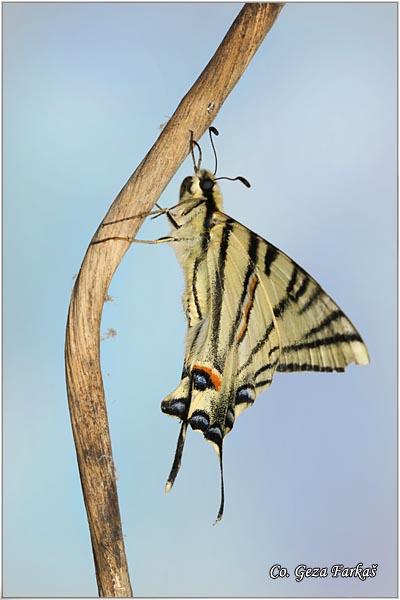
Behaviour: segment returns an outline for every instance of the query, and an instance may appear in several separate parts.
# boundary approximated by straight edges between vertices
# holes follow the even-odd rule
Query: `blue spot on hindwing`
[[[255,399],[255,390],[253,386],[247,385],[243,386],[237,390],[235,402],[236,405],[244,403],[253,403]]]
[[[207,414],[203,411],[195,411],[189,420],[190,426],[191,424],[192,429],[197,430],[205,431],[209,425],[209,418]]]
[[[167,401],[163,401],[161,405],[161,411],[169,415],[174,416],[181,418],[185,415],[186,411],[186,406],[187,404],[186,399],[182,398],[174,399]]]
[[[204,436],[207,440],[211,441],[217,444],[218,446],[222,444],[223,435],[222,430],[222,429],[218,423],[216,423],[211,426],[205,431]]]
[[[198,372],[194,372],[193,375],[193,387],[198,390],[202,391],[206,389],[209,385],[209,379],[204,373]]]

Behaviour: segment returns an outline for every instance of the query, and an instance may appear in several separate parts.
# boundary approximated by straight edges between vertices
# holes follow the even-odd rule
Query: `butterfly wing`
[[[289,257],[277,248],[252,232],[241,224],[236,223],[235,236],[238,246],[244,251],[252,244],[257,246],[255,265],[258,277],[267,294],[278,328],[281,345],[277,370],[282,372],[305,371],[343,371],[349,363],[365,364],[369,362],[368,351],[359,333],[345,314],[332,299],[310,275]],[[249,328],[257,329],[257,324],[254,319]]]
[[[222,458],[222,445],[224,436],[232,429],[236,417],[246,407],[254,402],[256,395],[254,371],[257,362],[253,360],[252,369],[244,369],[239,373],[240,362],[245,362],[241,345],[246,339],[263,349],[269,357],[280,345],[276,322],[265,289],[261,286],[253,264],[249,267],[249,258],[242,250],[234,234],[236,223],[221,213],[211,230],[207,246],[202,253],[202,263],[198,265],[196,278],[190,272],[186,287],[184,304],[189,310],[185,360],[181,383],[162,403],[162,410],[166,413],[183,419],[172,469],[167,481],[166,491],[172,487],[179,468],[188,424],[195,430],[201,431],[206,439],[212,443],[219,455],[221,474],[221,502],[217,520],[222,517],[224,500]],[[257,320],[257,332],[248,329],[250,317]],[[196,309],[196,297],[200,298],[201,312]],[[196,320],[193,316],[197,310],[202,318]],[[263,332],[261,342],[258,338],[259,330]]]
[[[200,292],[208,294],[207,310],[202,309],[202,319],[190,325],[187,336],[185,363],[182,380],[178,388],[163,401],[162,408],[166,413],[188,420],[193,429],[198,429],[211,441],[216,443],[217,437],[221,439],[231,430],[234,420],[243,409],[254,402],[258,389],[267,386],[267,376],[256,382],[255,372],[262,366],[270,381],[276,367],[281,345],[277,325],[265,286],[261,285],[256,266],[257,261],[252,249],[248,252],[244,251],[235,231],[239,225],[222,213],[218,213],[215,223],[210,232],[210,239],[203,259],[207,267],[207,283],[198,279],[199,290],[192,286],[184,292],[194,297]],[[264,356],[274,357],[268,374]]]
[[[224,436],[232,429],[236,417],[246,408],[253,404],[258,394],[271,384],[275,370],[284,372],[303,371],[342,371],[349,363],[364,364],[369,362],[368,352],[359,334],[348,318],[312,277],[280,250],[222,212],[216,211],[213,216],[213,225],[210,229],[207,243],[197,260],[196,267],[185,290],[186,306],[191,307],[184,365],[181,383],[162,403],[162,410],[183,420],[173,467],[167,483],[167,490],[171,487],[178,471],[188,423],[193,429],[202,431],[205,438],[214,445],[219,455],[222,475],[222,444]],[[223,486],[222,482],[222,499],[218,518],[222,517],[223,501]]]

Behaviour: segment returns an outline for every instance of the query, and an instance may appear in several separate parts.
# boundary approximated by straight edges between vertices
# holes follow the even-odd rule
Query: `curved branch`
[[[126,597],[132,594],[123,539],[104,392],[100,366],[100,323],[103,304],[112,276],[145,217],[130,218],[134,214],[145,214],[149,212],[189,151],[189,131],[193,130],[195,139],[199,139],[218,113],[224,101],[245,70],[251,59],[280,12],[282,4],[257,4],[244,5],[213,57],[185,97],[151,149],[116,198],[94,236],[85,256],[72,294],[67,321],[65,353],[68,400],[81,481],[90,530],[99,594],[110,597]]]

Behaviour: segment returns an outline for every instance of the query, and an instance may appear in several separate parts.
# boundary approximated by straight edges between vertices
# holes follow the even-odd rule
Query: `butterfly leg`
[[[132,216],[114,220],[103,223],[102,224],[101,226],[104,227],[118,223],[139,218],[150,216],[153,218],[160,216],[165,213],[167,209],[165,209],[161,208],[158,204],[156,204],[157,208],[157,210],[152,211],[143,213],[139,213],[135,215]]]
[[[167,236],[163,237],[153,240],[145,240],[133,239],[128,236],[125,237],[121,236],[112,236],[114,237],[109,237],[94,241],[92,244],[93,245],[101,243],[112,240],[119,240],[126,241],[130,243],[152,244],[156,244],[176,242],[181,241],[181,239],[172,237],[173,236]]]
[[[133,239],[132,242],[134,243],[155,244],[168,243],[181,241],[181,239],[176,238],[172,236],[166,236],[153,240],[145,240]]]

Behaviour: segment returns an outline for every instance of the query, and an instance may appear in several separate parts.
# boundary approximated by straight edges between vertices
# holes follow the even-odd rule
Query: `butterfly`
[[[289,373],[298,371],[341,372],[351,363],[363,365],[369,362],[368,351],[356,328],[338,306],[306,271],[279,249],[222,211],[222,196],[218,182],[216,175],[217,163],[214,172],[201,168],[201,147],[192,139],[191,146],[195,174],[185,178],[181,184],[178,204],[169,209],[160,209],[160,213],[166,214],[171,226],[171,236],[157,240],[172,243],[184,272],[185,286],[183,304],[188,326],[186,338],[184,363],[180,383],[161,403],[162,412],[182,420],[174,460],[165,490],[170,491],[179,470],[188,426],[201,433],[214,447],[219,457],[221,480],[221,500],[216,522],[222,518],[224,507],[223,442],[243,410],[253,405],[258,395],[270,386],[275,372]],[[213,126],[209,131],[216,162],[216,155],[211,133],[219,134]],[[200,151],[197,163],[194,156],[195,146]],[[236,178],[249,187],[249,183],[242,176]]]

